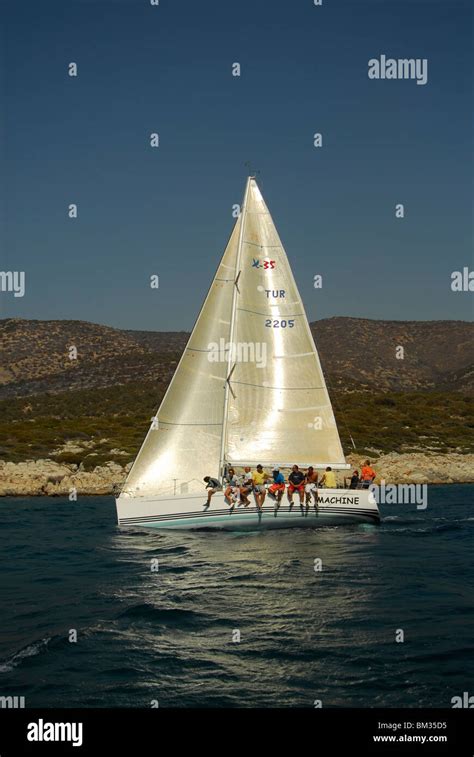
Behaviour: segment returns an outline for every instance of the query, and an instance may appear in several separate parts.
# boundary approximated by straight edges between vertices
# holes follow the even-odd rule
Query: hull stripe
[[[259,514],[257,508],[244,508],[230,512],[226,509],[207,511],[181,512],[173,514],[172,513],[141,516],[134,516],[120,519],[121,521],[134,520],[161,519],[159,520],[195,517],[224,515],[228,517],[241,514]],[[317,512],[349,512],[370,514],[377,514],[375,508],[348,507],[344,508],[335,506],[331,507],[318,508]],[[298,505],[298,509],[279,508],[278,513],[283,512],[301,515],[301,511]],[[274,509],[264,509],[261,514],[269,514],[274,515]],[[315,513],[314,508],[309,508],[308,513]]]
[[[212,519],[223,516],[231,521],[234,520],[239,520],[239,516],[246,515],[259,515],[260,511],[256,508],[247,508],[232,511],[230,514],[229,510],[221,510],[193,512],[172,514],[139,516],[119,519],[119,525],[135,525],[146,524],[150,522],[185,521],[206,518]],[[379,521],[380,517],[378,510],[358,507],[320,507],[316,512],[314,507],[310,507],[306,515],[302,515],[299,505],[290,510],[289,507],[280,507],[277,515],[286,513],[299,518],[303,517],[308,519],[312,516],[316,518],[320,515],[326,514],[330,515],[335,514],[367,517]],[[263,509],[261,516],[265,515],[275,517],[274,509]]]

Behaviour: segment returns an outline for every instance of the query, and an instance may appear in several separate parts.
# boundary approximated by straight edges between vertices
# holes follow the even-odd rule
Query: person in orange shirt
[[[371,467],[369,459],[368,461],[367,459],[362,467],[361,472],[361,482],[363,488],[368,489],[370,485],[374,480],[376,478],[376,474],[375,470]]]

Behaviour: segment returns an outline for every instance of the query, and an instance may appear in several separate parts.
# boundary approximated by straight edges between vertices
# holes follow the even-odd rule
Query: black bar
[[[472,757],[474,750],[474,721],[470,709],[203,709],[157,709],[22,709],[0,710],[0,757],[15,757],[22,755],[64,755],[129,754],[133,757],[179,752],[188,747],[194,753],[212,751],[226,753],[238,749],[248,757],[257,744],[265,748],[266,754],[274,747],[280,750],[303,751],[312,756],[318,755],[415,754]],[[56,731],[50,724],[65,724],[63,734],[78,743],[74,747],[71,741],[29,741],[27,736],[61,736],[61,730]]]

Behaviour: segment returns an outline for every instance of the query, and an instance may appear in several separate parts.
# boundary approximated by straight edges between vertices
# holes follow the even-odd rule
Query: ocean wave
[[[459,522],[454,521],[452,522],[444,523],[436,526],[432,529],[435,532],[458,531],[464,528]]]
[[[474,650],[472,646],[468,646],[449,649],[444,651],[426,652],[421,652],[418,654],[410,655],[405,658],[407,662],[425,663],[430,662],[438,663],[445,661],[458,660],[462,662],[471,658]]]
[[[164,564],[160,564],[160,573],[166,573],[181,574],[195,571],[193,566],[172,566]]]
[[[203,617],[201,614],[191,610],[186,610],[179,608],[167,608],[157,607],[148,603],[143,603],[131,606],[118,615],[118,619],[143,619],[165,624],[166,625],[184,625],[195,624],[202,621]]]
[[[0,672],[2,673],[9,672],[21,665],[24,660],[31,657],[34,657],[48,650],[48,646],[52,639],[52,637],[46,637],[38,641],[28,645],[12,655],[2,662],[0,664]]]
[[[392,536],[396,536],[401,533],[402,533],[410,537],[422,537],[454,531],[462,531],[466,529],[460,522],[454,521],[441,524],[427,525],[422,528],[415,528],[408,526],[404,526],[398,527],[398,523],[394,528],[387,529],[384,533]]]
[[[383,515],[382,517],[384,522],[391,521],[395,521],[409,523],[414,523],[419,522],[424,520],[424,517],[408,517],[405,515]]]
[[[149,550],[147,550],[148,554],[158,554],[162,555],[181,554],[187,553],[191,550],[187,547],[181,546],[168,547],[164,546],[162,547],[155,547]]]

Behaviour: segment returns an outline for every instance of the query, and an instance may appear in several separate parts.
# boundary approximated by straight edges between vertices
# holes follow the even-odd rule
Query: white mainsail
[[[235,311],[234,339],[237,344],[248,343],[260,346],[260,354],[267,357],[259,363],[238,361],[233,364],[225,426],[225,461],[230,464],[292,465],[347,467],[320,363],[300,296],[284,250],[270,214],[254,178],[249,178],[242,220],[241,246],[238,251],[239,289]]]
[[[187,345],[159,409],[122,490],[123,495],[136,496],[202,493],[204,475],[219,476],[224,409],[224,388],[227,371],[227,361],[214,362],[210,360],[210,345],[229,341],[237,251],[242,214],[235,225],[227,246]]]
[[[250,177],[247,182],[243,206],[188,343],[164,398],[122,490],[124,496],[169,496],[202,493],[204,475],[220,476],[225,465],[288,465],[347,467],[322,371],[303,305],[284,250],[270,214],[254,178]],[[213,354],[217,345],[221,350],[217,360]]]

